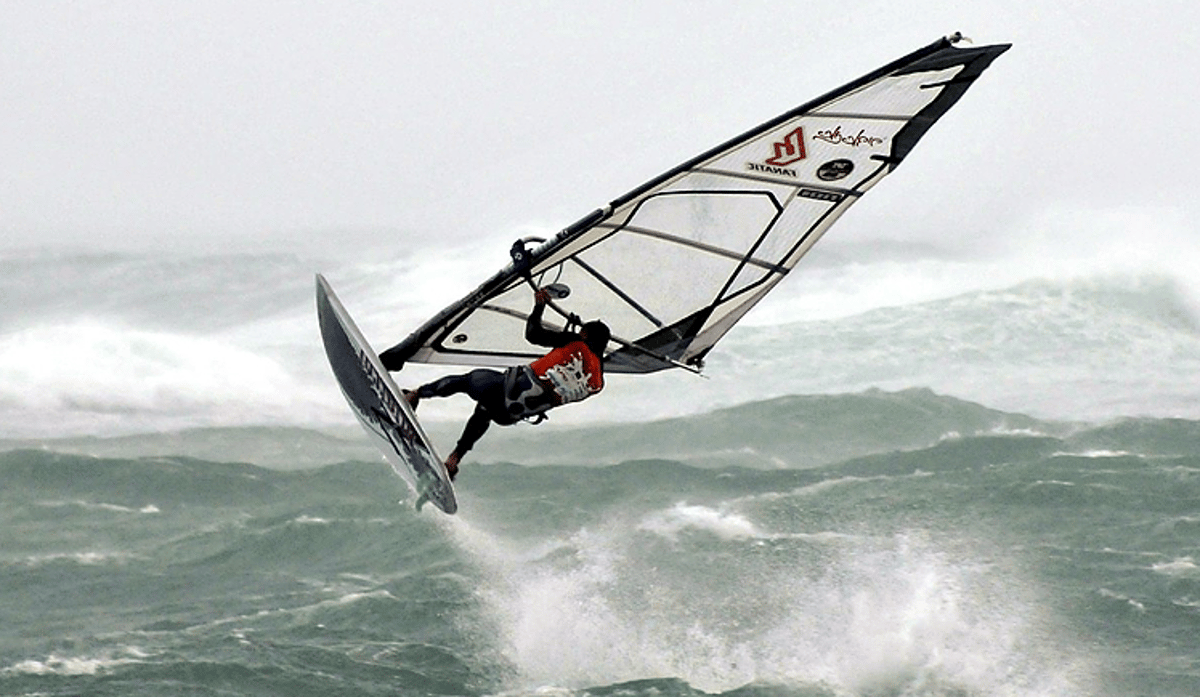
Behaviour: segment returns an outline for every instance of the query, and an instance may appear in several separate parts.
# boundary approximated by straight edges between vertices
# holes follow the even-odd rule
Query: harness
[[[514,421],[523,419],[537,425],[547,419],[545,412],[555,405],[553,393],[546,390],[537,378],[529,365],[520,365],[507,368],[504,378],[504,408],[507,415]]]

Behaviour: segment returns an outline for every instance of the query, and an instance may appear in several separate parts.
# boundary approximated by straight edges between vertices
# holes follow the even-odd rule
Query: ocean
[[[553,414],[547,425],[494,428],[462,466],[459,515],[414,510],[414,497],[361,436],[322,356],[312,300],[314,272],[324,272],[378,350],[504,262],[480,251],[428,262],[400,255],[381,261],[268,253],[8,252],[0,261],[0,695],[278,695],[823,696],[1200,695],[1200,323],[1189,278],[1159,269],[1088,267],[1026,269],[1010,261],[977,263],[915,247],[877,253],[837,244],[807,260],[772,300],[716,347],[703,379],[688,375],[612,376],[603,395]],[[446,450],[471,406],[453,399],[422,403],[421,415]],[[397,377],[411,385],[445,371],[415,366]]]

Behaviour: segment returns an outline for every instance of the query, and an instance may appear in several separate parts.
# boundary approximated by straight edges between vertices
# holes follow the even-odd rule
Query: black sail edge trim
[[[962,50],[959,55],[950,56],[933,54],[915,62],[897,73],[901,75],[940,70],[960,65],[964,68],[950,79],[937,84],[939,94],[902,127],[897,132],[892,138],[892,147],[889,160],[890,170],[894,170],[932,126],[954,106],[972,84],[995,59],[1012,47],[1010,43]],[[936,88],[931,84],[927,88]]]

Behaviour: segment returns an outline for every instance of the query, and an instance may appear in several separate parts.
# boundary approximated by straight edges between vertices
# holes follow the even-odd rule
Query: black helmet
[[[584,323],[581,328],[584,339],[590,350],[598,357],[603,358],[607,344],[611,337],[611,332],[608,326],[604,322],[597,320]]]

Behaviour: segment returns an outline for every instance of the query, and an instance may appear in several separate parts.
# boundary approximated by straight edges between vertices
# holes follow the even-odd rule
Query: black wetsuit
[[[478,403],[454,449],[460,456],[465,455],[484,434],[492,422],[502,425],[511,425],[524,418],[539,415],[557,404],[552,394],[543,391],[526,364],[500,371],[489,369],[476,369],[464,374],[447,376],[417,388],[418,397],[446,397],[456,394],[466,394]],[[545,305],[536,305],[528,319],[525,332],[525,339],[533,344],[553,349],[562,347],[581,339],[575,332],[550,330],[541,324]]]

